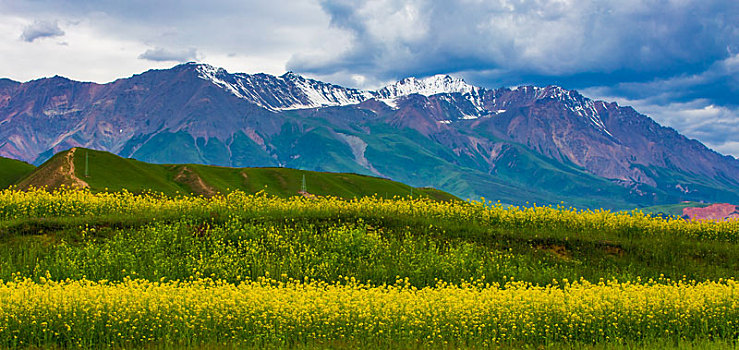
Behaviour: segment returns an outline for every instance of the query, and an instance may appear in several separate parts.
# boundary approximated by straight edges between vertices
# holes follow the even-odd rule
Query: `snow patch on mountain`
[[[371,93],[355,89],[346,88],[339,86],[305,78],[299,75],[289,72],[279,77],[266,74],[230,74],[224,70],[205,64],[197,64],[196,68],[200,78],[207,80],[227,90],[237,97],[247,100],[269,110],[275,111],[349,105],[357,104],[374,97]]]
[[[287,73],[278,77],[266,74],[231,74],[221,68],[217,68],[207,64],[195,64],[199,77],[225,89],[237,97],[247,100],[264,108],[274,111],[351,105],[360,103],[370,99],[376,99],[386,104],[392,108],[397,109],[397,98],[414,94],[420,94],[426,96],[448,93],[460,93],[480,111],[483,111],[482,102],[482,95],[483,89],[466,83],[464,80],[446,75],[437,75],[421,79],[413,78],[406,78],[375,91],[371,91],[347,88],[306,78],[292,72]]]
[[[220,77],[228,74],[224,69],[215,67],[207,64],[197,64],[196,69],[200,78],[210,81],[216,85],[228,90],[236,96],[241,98],[248,99],[248,98],[240,93],[239,89],[235,88],[233,84],[227,82]]]
[[[383,101],[413,94],[419,94],[427,97],[439,94],[443,94],[460,93],[469,101],[474,105],[478,112],[483,112],[482,93],[484,89],[466,83],[463,79],[452,77],[448,75],[435,75],[426,78],[418,79],[414,77],[405,78],[397,82],[384,87],[374,93],[379,99]]]
[[[598,112],[593,101],[583,96],[574,90],[567,90],[558,86],[552,85],[543,88],[539,87],[533,87],[537,99],[555,99],[560,101],[571,111],[591,123],[591,125],[601,132],[611,137],[614,137],[607,129]]]
[[[279,108],[284,110],[291,109],[313,108],[331,106],[341,106],[357,104],[374,97],[370,92],[355,89],[347,88],[310,79],[305,78],[292,72],[289,72],[279,78],[287,82],[298,89],[306,99],[301,99],[302,104],[295,104],[285,107]]]
[[[386,98],[388,99],[380,98],[382,99],[377,99],[381,102],[382,102],[388,106],[392,109],[395,110],[399,109],[397,101],[397,98]]]
[[[436,75],[420,79],[412,77],[406,78],[375,91],[347,88],[307,78],[291,72],[278,77],[266,74],[230,74],[223,69],[204,64],[196,64],[199,76],[227,90],[237,97],[247,100],[271,111],[289,110],[351,105],[358,104],[370,99],[375,99],[384,103],[393,109],[398,109],[398,98],[414,94],[419,94],[427,97],[442,94],[459,94],[473,105],[475,110],[462,111],[462,119],[475,119],[482,116],[504,113],[505,109],[486,110],[483,101],[485,89],[468,84],[462,79],[444,75]],[[553,99],[560,101],[573,113],[581,117],[605,135],[613,137],[605,126],[593,102],[576,92],[552,85],[545,87],[523,86],[513,88],[509,91],[520,93],[536,100]],[[454,98],[442,96],[444,101],[454,104]]]
[[[377,91],[377,94],[383,98],[391,98],[410,95],[411,94],[420,94],[426,96],[430,96],[443,93],[459,93],[466,94],[481,90],[479,88],[468,84],[462,79],[452,77],[448,75],[435,75],[430,77],[419,79],[412,77],[406,78],[392,84],[388,85]]]

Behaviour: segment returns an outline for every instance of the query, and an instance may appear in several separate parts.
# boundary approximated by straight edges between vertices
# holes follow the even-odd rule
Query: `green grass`
[[[93,221],[83,219],[25,220],[4,223],[0,254],[0,278],[8,280],[14,272],[37,278],[49,271],[56,278],[121,279],[128,276],[157,280],[161,278],[187,279],[195,270],[236,283],[237,276],[255,278],[266,275],[334,281],[341,276],[352,276],[359,280],[392,283],[397,276],[406,277],[416,286],[433,286],[438,279],[456,282],[485,275],[487,281],[505,283],[511,278],[543,285],[565,278],[571,281],[583,278],[593,282],[603,279],[631,280],[637,277],[657,279],[664,275],[669,278],[699,280],[739,277],[739,250],[736,245],[719,242],[699,242],[683,239],[652,238],[628,239],[613,237],[609,240],[588,237],[591,232],[567,234],[546,229],[526,230],[445,225],[422,219],[396,221],[368,215],[362,218],[348,216],[300,218],[261,213],[251,218],[225,221],[215,218],[157,217],[158,224],[145,217],[101,217]]]
[[[15,183],[32,172],[35,168],[33,165],[17,160],[0,157],[0,189],[6,188]]]
[[[96,151],[79,148],[75,154],[74,162],[77,177],[88,183],[93,191],[119,191],[123,189],[136,193],[150,191],[168,194],[185,193],[189,192],[188,188],[173,181],[173,176],[170,169],[163,165],[146,163],[132,159],[122,158],[107,152]],[[86,161],[88,165],[87,176],[85,176]]]
[[[399,196],[427,197],[440,200],[452,200],[456,198],[444,192],[430,188],[416,188],[400,183],[380,178],[357,174],[317,172],[285,168],[232,168],[197,165],[188,165],[203,179],[220,193],[227,193],[236,189],[251,193],[262,191],[268,194],[280,197],[287,197],[295,195],[301,188],[303,175],[305,176],[307,191],[312,194],[323,196],[333,196],[344,198],[371,196],[375,195],[388,198]]]
[[[286,168],[235,168],[188,164],[171,165],[153,164],[125,158],[106,152],[78,148],[74,156],[75,174],[78,178],[88,183],[92,192],[117,191],[125,190],[135,193],[154,192],[168,195],[191,194],[211,195],[217,193],[228,193],[237,189],[248,193],[264,192],[274,196],[287,197],[298,195],[304,175],[308,192],[315,195],[326,196],[334,196],[346,199],[376,195],[385,198],[414,196],[446,201],[459,199],[448,193],[431,188],[416,188],[397,182],[381,178],[350,173],[334,173],[309,171]],[[37,168],[40,175],[48,164],[58,166],[59,162],[49,162]],[[59,159],[58,155],[52,159]]]

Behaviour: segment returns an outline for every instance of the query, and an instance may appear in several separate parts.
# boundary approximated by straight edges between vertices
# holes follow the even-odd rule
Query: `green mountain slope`
[[[560,163],[534,153],[522,145],[508,143],[500,150],[495,167],[491,173],[482,172],[476,164],[486,161],[472,156],[457,156],[412,129],[393,131],[378,125],[369,135],[363,136],[368,144],[365,156],[381,174],[417,187],[426,183],[437,183],[442,190],[457,194],[463,198],[477,200],[483,197],[505,203],[522,204],[526,202],[542,204],[553,204],[562,201],[577,207],[603,208],[612,209],[632,208],[644,200],[626,188],[608,180],[588,173],[575,165]]]
[[[180,193],[210,196],[219,193],[227,193],[234,190],[239,190],[249,193],[263,191],[268,194],[283,197],[299,195],[304,177],[308,193],[315,195],[348,198],[376,195],[380,197],[407,196],[426,197],[438,200],[453,200],[457,198],[445,192],[427,188],[416,188],[397,182],[375,177],[350,173],[334,173],[307,171],[285,168],[234,168],[187,164],[152,164],[132,159],[124,158],[107,152],[76,148],[68,151],[61,152],[42,165],[20,183],[18,187],[40,186],[57,187],[62,184],[90,188],[93,192],[126,190],[136,193],[151,191],[172,195]],[[68,174],[50,180],[51,174]]]
[[[15,183],[22,178],[32,172],[36,168],[32,165],[18,160],[0,157],[0,189],[5,188]]]

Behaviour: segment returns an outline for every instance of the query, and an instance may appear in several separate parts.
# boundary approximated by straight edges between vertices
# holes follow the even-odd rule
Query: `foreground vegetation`
[[[390,286],[366,286],[349,281],[345,284],[296,281],[285,283],[263,280],[236,285],[208,280],[161,283],[127,279],[119,283],[75,281],[37,283],[27,280],[20,280],[0,286],[1,320],[0,344],[10,347],[22,344],[56,344],[82,346],[98,346],[102,344],[133,345],[164,340],[219,344],[230,343],[297,345],[329,340],[439,344],[488,347],[494,344],[547,344],[578,341],[583,343],[618,342],[646,339],[671,339],[732,338],[736,336],[739,311],[736,301],[739,285],[733,281],[722,283],[600,283],[596,285],[585,282],[569,283],[563,288],[549,286],[540,288],[523,283],[513,283],[503,290],[498,284],[473,283],[456,286],[441,283],[433,287],[417,289],[402,281]]]
[[[405,347],[436,345],[476,347],[569,344],[678,344],[685,341],[731,346],[739,333],[739,283],[739,222],[688,222],[678,218],[654,218],[637,212],[579,211],[570,208],[506,207],[487,202],[436,202],[420,199],[391,199],[280,198],[236,192],[217,197],[172,197],[64,190],[53,192],[0,190],[0,288],[0,346],[112,346],[224,344],[307,346],[326,344]]]

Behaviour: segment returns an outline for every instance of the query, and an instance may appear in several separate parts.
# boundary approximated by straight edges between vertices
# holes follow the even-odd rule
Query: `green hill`
[[[35,167],[27,163],[17,160],[0,157],[0,189],[8,187],[27,175],[34,171]]]
[[[120,157],[111,153],[80,148],[76,148],[56,154],[17,185],[22,188],[46,186],[52,189],[61,185],[91,188],[93,192],[126,190],[136,193],[151,191],[172,195],[189,193],[206,196],[238,190],[250,193],[262,191],[274,196],[285,197],[299,195],[304,177],[308,194],[324,196],[329,195],[344,198],[362,197],[376,195],[380,197],[406,196],[423,197],[446,201],[459,199],[445,192],[429,188],[415,188],[395,181],[374,177],[349,173],[316,172],[285,168],[234,168],[187,164],[168,165],[148,163]]]

